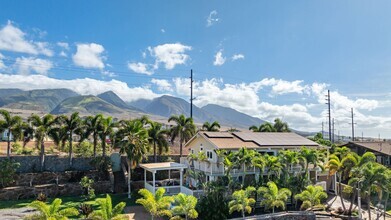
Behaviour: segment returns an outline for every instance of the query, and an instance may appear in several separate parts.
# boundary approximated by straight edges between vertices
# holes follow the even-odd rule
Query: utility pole
[[[322,137],[324,140],[324,122],[322,120]]]
[[[352,127],[352,141],[354,141],[354,123],[355,125],[354,120],[354,115],[353,108],[351,108],[351,119],[352,123],[351,121]]]
[[[327,103],[326,103],[328,106],[328,112],[329,128],[329,141],[332,142],[331,135],[331,110],[330,95],[330,90],[328,90],[327,99],[326,98]]]
[[[190,85],[191,83],[190,88],[190,118],[192,118],[193,114],[193,81],[194,83],[193,78],[193,71],[191,68]]]
[[[335,125],[334,122],[334,117],[332,120],[332,142],[333,144],[335,140],[334,137],[334,132],[335,134],[334,125]]]

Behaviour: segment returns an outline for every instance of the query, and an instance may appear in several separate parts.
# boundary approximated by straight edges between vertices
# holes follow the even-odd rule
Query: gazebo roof
[[[151,171],[156,171],[163,170],[184,169],[188,167],[186,165],[174,162],[162,162],[160,163],[150,163],[140,164],[140,167],[146,170]]]

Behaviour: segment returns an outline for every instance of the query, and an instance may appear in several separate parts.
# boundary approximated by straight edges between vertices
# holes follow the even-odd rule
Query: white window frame
[[[206,153],[208,160],[213,160],[213,151],[209,150],[207,150]]]

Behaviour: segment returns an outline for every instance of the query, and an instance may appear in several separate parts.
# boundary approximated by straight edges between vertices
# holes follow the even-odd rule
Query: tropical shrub
[[[114,208],[112,205],[112,201],[111,197],[107,193],[106,198],[99,198],[94,201],[99,205],[99,210],[93,212],[89,215],[89,219],[104,220],[127,220],[128,218],[126,215],[122,214],[123,210],[127,203],[123,202],[118,203]]]
[[[85,197],[91,199],[93,199],[95,196],[95,190],[93,188],[94,180],[89,178],[86,176],[85,176],[81,179],[80,183],[81,187],[82,187],[86,194]]]
[[[224,195],[226,190],[224,186],[225,186],[223,181],[213,181],[208,183],[205,189],[205,193],[197,203],[196,209],[199,214],[199,219],[218,220],[227,219],[229,215],[228,202]]]
[[[136,203],[140,204],[151,214],[152,220],[156,217],[161,217],[165,216],[170,217],[173,215],[169,209],[171,205],[174,201],[174,198],[170,196],[164,196],[165,190],[164,188],[159,188],[154,195],[149,191],[146,189],[140,189],[138,193],[144,198],[136,199]]]
[[[285,188],[278,189],[278,187],[274,182],[270,181],[267,183],[267,187],[260,187],[257,192],[261,197],[262,198],[261,205],[265,205],[265,210],[272,209],[273,214],[274,213],[274,209],[277,208],[282,208],[284,211],[286,207],[285,203],[291,195],[291,191],[289,189]]]
[[[37,201],[46,202],[47,201],[47,197],[46,194],[42,193],[39,193],[36,199]]]
[[[318,186],[308,185],[305,190],[299,194],[296,195],[294,199],[303,201],[301,208],[303,210],[317,208],[317,207],[322,208],[325,206],[321,204],[322,200],[326,199],[327,198],[327,194],[323,189],[321,186]]]
[[[174,206],[171,211],[174,216],[170,219],[172,220],[176,220],[183,219],[183,215],[185,219],[195,219],[198,217],[198,213],[195,208],[197,204],[197,198],[193,196],[189,195],[186,195],[182,193],[179,193],[179,194],[175,196],[175,202]]]
[[[88,219],[89,215],[93,212],[92,205],[84,203],[81,203],[79,206],[79,212],[82,216],[83,217]]]
[[[64,220],[68,219],[68,217],[72,216],[76,216],[79,214],[76,208],[69,208],[61,209],[62,200],[58,198],[56,198],[51,204],[47,204],[41,201],[33,201],[33,202],[29,204],[29,206],[36,209],[39,213],[37,214],[32,215],[28,217],[29,219],[40,220]]]
[[[0,162],[0,181],[1,187],[5,187],[12,183],[14,180],[14,176],[16,172],[17,168],[19,168],[20,164],[10,159],[6,159]]]
[[[251,197],[254,193],[256,190],[255,188],[250,186],[251,187],[247,187],[245,190],[241,190],[235,191],[232,195],[232,200],[228,203],[229,208],[229,212],[230,214],[236,211],[241,213],[242,217],[245,218],[245,215],[246,211],[249,215],[252,211],[252,206],[256,203],[255,199]]]
[[[106,157],[101,156],[97,156],[99,157],[94,158],[90,163],[98,170],[102,172],[105,172],[111,168],[111,162],[109,158],[105,156]]]

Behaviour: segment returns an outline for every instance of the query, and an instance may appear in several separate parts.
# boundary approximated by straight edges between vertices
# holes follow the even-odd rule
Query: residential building
[[[0,132],[1,137],[0,135],[0,141],[7,141],[8,139],[8,130],[4,130],[6,131]],[[13,136],[11,132],[10,137],[11,142],[13,140]]]
[[[341,146],[345,146],[349,148],[354,152],[361,156],[362,155],[366,152],[371,152],[375,154],[378,163],[391,167],[391,142],[387,141],[365,141],[363,142],[356,141],[352,142],[349,142]]]

